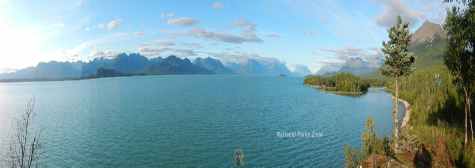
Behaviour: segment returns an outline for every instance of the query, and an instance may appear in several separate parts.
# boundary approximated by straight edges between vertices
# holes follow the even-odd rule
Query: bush
[[[373,154],[384,154],[385,156],[394,155],[391,148],[390,143],[388,138],[386,136],[383,140],[377,137],[374,127],[374,123],[373,119],[369,116],[365,125],[365,129],[362,135],[362,145],[361,150],[354,149],[347,145],[344,146],[345,162],[346,167],[349,168],[357,167],[361,165],[362,161],[368,157]]]
[[[347,145],[344,146],[345,163],[345,167],[348,168],[358,168],[358,167],[361,163],[361,155],[359,151],[355,149],[351,148],[351,146]]]

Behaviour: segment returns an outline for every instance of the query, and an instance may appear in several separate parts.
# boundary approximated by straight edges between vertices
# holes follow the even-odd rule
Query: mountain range
[[[78,62],[60,62],[56,61],[46,62],[41,62],[36,66],[23,69],[13,72],[0,74],[0,80],[5,81],[32,80],[55,80],[72,79],[93,78],[119,76],[142,75],[155,75],[178,74],[235,74],[258,75],[296,75],[301,76],[309,74],[301,72],[309,72],[307,67],[299,67],[299,73],[292,73],[284,63],[272,58],[247,58],[243,59],[239,62],[228,62],[224,64],[218,59],[209,57],[205,58],[198,57],[191,61],[187,58],[180,58],[173,55],[163,58],[161,57],[149,58],[137,53],[121,53],[112,58],[96,58],[88,62],[76,61]]]
[[[416,67],[423,67],[443,62],[443,55],[446,43],[447,36],[440,24],[433,23],[429,21],[425,21],[412,35],[410,45],[408,50],[416,55]],[[375,75],[380,67],[384,63],[384,59],[382,56],[377,58],[372,58],[378,60],[366,60],[360,57],[352,57],[344,61],[344,63],[340,65],[327,65],[321,68],[316,74],[319,75],[328,75],[333,74],[339,72],[348,72],[352,73],[356,75],[361,75],[365,76],[370,75]],[[368,61],[374,61],[371,63]]]
[[[234,72],[238,74],[250,74],[271,75],[290,75],[291,71],[289,70],[285,64],[276,59],[272,58],[257,57],[255,58],[248,58],[242,59],[237,62],[227,62],[224,64]]]

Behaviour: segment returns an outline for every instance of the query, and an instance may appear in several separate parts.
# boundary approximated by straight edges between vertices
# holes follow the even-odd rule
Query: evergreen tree
[[[468,134],[468,126],[470,121],[470,133],[473,140],[473,126],[470,108],[471,100],[471,94],[473,90],[473,84],[475,81],[475,50],[474,52],[475,44],[475,1],[462,1],[459,5],[455,5],[448,12],[445,27],[448,37],[448,48],[444,58],[445,63],[450,71],[454,78],[454,83],[464,96],[465,130],[464,143],[467,144],[469,139]]]
[[[376,133],[374,127],[374,122],[372,118],[370,117],[369,117],[366,122],[365,126],[366,130],[363,132],[362,137],[362,149],[363,155],[364,157],[368,157],[372,154],[376,152],[377,144],[377,140]]]
[[[398,16],[397,22],[394,26],[390,28],[388,32],[389,36],[389,41],[383,42],[383,46],[382,50],[385,56],[385,61],[382,67],[381,71],[383,75],[389,77],[394,78],[395,82],[395,96],[392,115],[393,119],[393,124],[394,140],[397,150],[397,140],[399,136],[398,123],[398,109],[399,87],[398,83],[401,77],[406,76],[413,71],[412,65],[414,62],[414,57],[410,52],[409,54],[408,48],[411,36],[409,30],[408,22],[404,24],[400,16]]]

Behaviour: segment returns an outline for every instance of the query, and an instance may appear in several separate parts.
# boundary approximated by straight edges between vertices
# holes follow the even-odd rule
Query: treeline
[[[334,75],[328,76],[321,76],[313,75],[307,76],[304,80],[304,84],[315,86],[321,89],[328,91],[334,91],[342,93],[357,94],[362,94],[366,92],[370,86],[383,86],[384,82],[382,80],[374,79],[364,79],[354,75],[350,73],[343,72],[339,72]]]
[[[459,2],[448,10],[444,28],[447,34],[447,45],[442,48],[443,64],[429,65],[414,70],[411,66],[418,58],[407,52],[407,48],[409,40],[408,26],[404,24],[398,18],[398,23],[390,29],[388,33],[391,40],[383,43],[383,52],[386,57],[383,75],[389,76],[392,80],[388,80],[386,88],[393,92],[397,101],[398,93],[401,98],[410,102],[411,108],[409,125],[400,129],[400,134],[398,134],[399,127],[398,122],[394,122],[391,148],[396,151],[394,156],[387,156],[383,153],[374,152],[370,155],[365,154],[365,141],[362,147],[363,155],[357,150],[345,147],[346,167],[383,167],[387,165],[401,164],[401,166],[389,166],[393,167],[475,167],[475,149],[473,123],[474,117],[471,109],[475,104],[472,100],[475,96],[475,52],[472,48],[475,48],[475,21],[475,0],[469,0],[460,1],[454,0],[447,0]],[[379,150],[381,145],[375,145]]]
[[[471,144],[464,148],[464,95],[459,90],[453,82],[454,77],[450,73],[447,67],[443,65],[435,65],[433,66],[417,70],[408,77],[403,78],[400,87],[400,94],[401,98],[410,102],[412,111],[409,124],[412,129],[403,130],[405,135],[415,135],[417,140],[415,143],[419,146],[423,144],[427,150],[429,156],[433,157],[432,164],[439,162],[444,158],[435,159],[435,156],[443,156],[457,167],[475,167],[475,144]],[[388,91],[393,92],[394,79],[387,82]],[[415,151],[424,150],[424,148],[420,148]],[[475,105],[472,101],[471,106]],[[471,120],[475,119],[472,115]],[[419,162],[415,160],[412,162]]]
[[[400,147],[399,152],[395,152],[391,145],[395,142],[391,139],[377,137],[374,133],[371,121],[366,122],[366,128],[362,135],[362,145],[360,149],[352,148],[348,145],[344,147],[345,159],[346,167],[355,167],[373,165],[381,166],[386,164],[390,160],[399,160],[399,163],[393,163],[393,166],[399,165],[427,167],[429,166],[438,167],[475,167],[475,143],[464,149],[464,99],[452,81],[454,77],[450,73],[445,65],[433,65],[431,66],[418,69],[408,76],[401,78],[400,87],[400,97],[411,103],[411,110],[409,124],[410,129],[401,129],[401,136],[399,140]],[[385,88],[390,92],[394,93],[395,80],[387,80]],[[408,155],[413,156],[408,159]],[[475,106],[473,102],[471,106]],[[471,119],[475,119],[473,115]]]

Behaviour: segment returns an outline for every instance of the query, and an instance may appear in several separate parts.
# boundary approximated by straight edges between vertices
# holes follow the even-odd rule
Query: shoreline
[[[365,94],[367,92],[359,92],[343,91],[339,91],[328,89],[326,88],[328,87],[322,87],[319,85],[315,85],[305,84],[303,85],[307,85],[311,87],[312,88],[320,90],[323,92],[325,92],[337,95],[348,96],[361,96]]]
[[[402,103],[404,106],[404,116],[402,117],[402,121],[400,125],[399,124],[399,129],[402,129],[407,127],[409,123],[411,112],[411,106],[409,102],[401,98],[398,98],[398,103]],[[360,96],[364,94],[365,93],[348,92],[344,92],[347,93],[352,93],[350,94],[344,94],[338,93],[342,91],[335,91],[327,90],[318,85],[316,85],[304,84],[316,89],[318,89],[324,92],[326,92],[338,95],[355,96]],[[383,87],[373,87],[373,88],[377,89],[381,89],[391,94],[393,101],[395,98],[395,97],[387,88]]]
[[[399,97],[398,100],[398,102],[403,103],[404,107],[404,115],[402,119],[401,126],[400,124],[399,129],[406,128],[409,123],[411,111],[411,104],[407,101]],[[391,94],[393,101],[395,98],[395,97],[391,91],[387,88],[386,87],[382,87],[385,91]]]
[[[409,123],[411,111],[411,107],[410,103],[403,99],[399,98],[398,101],[398,102],[403,103],[404,107],[404,115],[402,119],[402,122],[399,129],[405,128]],[[396,97],[392,96],[393,99],[396,99],[394,98]]]

